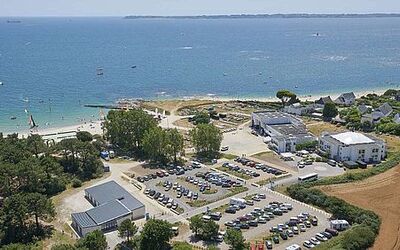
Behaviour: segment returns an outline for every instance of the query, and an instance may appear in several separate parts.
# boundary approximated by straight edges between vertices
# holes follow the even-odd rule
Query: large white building
[[[335,134],[323,133],[320,138],[319,141],[320,150],[329,154],[329,157],[337,161],[361,161],[367,163],[378,163],[386,157],[386,146],[385,142],[379,139],[359,133],[353,132],[344,132]]]
[[[309,133],[304,125],[301,120],[289,114],[284,113],[275,111],[261,111],[259,112],[254,112],[252,115],[252,127],[261,135],[270,137],[271,139],[269,146],[274,150],[279,153],[288,152],[296,152],[296,145],[316,140],[316,137]]]

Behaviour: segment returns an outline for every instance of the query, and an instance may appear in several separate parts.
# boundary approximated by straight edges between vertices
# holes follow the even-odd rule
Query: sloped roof
[[[393,109],[390,104],[388,104],[387,102],[383,104],[376,110],[381,112],[386,116],[388,116],[393,110]]]

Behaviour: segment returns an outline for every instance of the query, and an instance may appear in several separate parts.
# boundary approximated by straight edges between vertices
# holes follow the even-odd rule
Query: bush
[[[72,181],[72,186],[73,188],[77,188],[82,186],[82,181],[76,178],[75,177]]]
[[[362,225],[354,227],[352,230],[350,230],[344,233],[342,245],[344,249],[351,250],[367,249],[373,245],[376,235],[368,226],[360,226]]]

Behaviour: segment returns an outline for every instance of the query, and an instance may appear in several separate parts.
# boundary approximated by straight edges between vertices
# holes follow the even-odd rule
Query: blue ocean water
[[[121,18],[23,18],[21,23],[7,23],[5,18],[0,18],[0,82],[0,131],[24,130],[28,128],[26,109],[32,114],[41,128],[77,123],[79,118],[98,117],[98,109],[83,108],[83,104],[110,103],[121,97],[154,98],[180,98],[188,96],[214,94],[223,97],[271,97],[280,88],[290,89],[301,95],[329,93],[396,87],[400,82],[400,18],[333,19],[264,19],[172,20],[150,19],[125,20]],[[104,75],[98,76],[95,70],[102,66]]]

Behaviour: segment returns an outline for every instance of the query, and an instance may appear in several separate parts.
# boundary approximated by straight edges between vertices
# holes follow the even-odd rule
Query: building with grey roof
[[[109,231],[115,229],[124,219],[133,219],[131,220],[142,218],[145,216],[145,206],[127,191],[114,181],[110,181],[87,189],[85,189],[85,197],[94,207],[84,212],[76,213],[71,214],[72,220],[72,225],[80,236],[84,236],[88,233],[95,230]]]
[[[347,161],[361,161],[367,163],[378,163],[386,157],[386,146],[385,142],[377,138],[365,134],[354,132],[344,132],[335,134],[323,133],[319,139],[319,147],[321,151],[327,153],[331,159],[342,162]]]
[[[307,131],[306,127],[301,120],[291,115],[282,112],[272,111],[261,111],[252,113],[252,127],[260,134],[272,138],[269,144],[270,148],[274,150],[279,153],[288,152],[296,152],[296,144],[301,144],[306,142],[315,141],[317,138]]]
[[[348,92],[350,93],[344,93],[339,96],[334,102],[341,105],[351,105],[355,103],[356,97],[354,93],[352,92]]]

